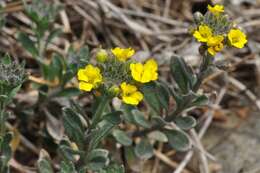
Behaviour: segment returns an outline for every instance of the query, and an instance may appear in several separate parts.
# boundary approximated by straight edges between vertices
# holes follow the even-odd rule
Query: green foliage
[[[47,152],[43,150],[41,150],[40,155],[40,157],[37,163],[38,169],[40,173],[54,173],[51,163],[49,156]]]
[[[63,162],[61,162],[61,168],[59,173],[77,173],[75,168],[73,164],[74,163],[68,162],[69,163]]]
[[[171,146],[173,148],[178,151],[184,151],[188,150],[191,146],[191,142],[188,137],[185,133],[178,130],[165,130],[165,134],[167,135],[169,142],[169,143]]]
[[[6,135],[0,136],[0,151],[1,155],[0,160],[0,168],[1,172],[8,173],[9,171],[8,163],[12,156],[12,149],[11,151],[10,143],[12,139],[12,135],[13,134],[9,133],[4,134]]]
[[[89,147],[91,150],[96,148],[101,140],[108,135],[113,128],[121,122],[120,116],[121,112],[113,112],[104,116],[104,121],[103,119],[100,123],[100,128],[93,130],[92,134],[91,132],[90,134],[91,140],[89,146]]]
[[[6,123],[9,114],[10,113],[6,112],[6,107],[12,100],[21,87],[22,83],[26,80],[26,76],[24,68],[24,64],[20,65],[18,63],[12,62],[11,58],[7,55],[1,59],[0,62],[0,172],[3,172],[8,173],[9,171],[8,163],[12,156],[12,151],[10,145],[10,143],[12,139],[12,134],[10,133],[6,133],[5,123]]]
[[[145,119],[145,117],[143,113],[137,110],[132,110],[132,114],[135,121],[137,125],[138,125],[145,128],[149,128],[150,126],[149,122]]]
[[[88,169],[95,171],[101,170],[103,168],[109,163],[108,154],[109,152],[107,150],[101,149],[96,149],[92,150],[89,154],[88,159]]]
[[[132,144],[132,140],[124,131],[117,129],[113,131],[113,135],[117,141],[118,142],[123,145],[126,146],[131,146]]]
[[[93,115],[101,118],[96,118],[96,121],[92,121],[91,124],[86,116],[80,106],[73,102],[71,104],[71,108],[63,108],[64,125],[66,133],[69,139],[61,141],[59,148],[60,154],[64,157],[63,167],[60,171],[74,170],[78,171],[91,170],[98,171],[107,166],[108,166],[109,160],[108,151],[99,147],[100,142],[107,136],[108,136],[114,127],[118,125],[121,121],[120,114],[121,114],[120,110],[102,115],[103,111],[96,111]],[[106,105],[101,101],[98,109],[103,110]],[[73,148],[71,144],[73,141],[78,148],[77,149]],[[77,167],[73,166],[75,162],[81,165]],[[78,160],[74,159],[79,156]],[[106,100],[106,97],[102,98]]]
[[[33,57],[37,57],[39,54],[39,52],[36,46],[35,45],[35,44],[31,39],[29,36],[24,33],[20,33],[18,37],[18,39],[21,43],[24,48],[30,53],[31,53]]]
[[[188,130],[196,126],[196,121],[193,117],[189,116],[185,116],[187,117],[176,117],[176,119],[174,121],[178,127],[179,127],[184,130]]]
[[[81,93],[71,80],[76,76],[79,69],[84,67],[92,61],[89,48],[85,46],[76,51],[72,46],[64,53],[57,52],[49,54],[48,48],[62,33],[62,29],[53,25],[61,6],[55,3],[51,4],[46,1],[33,0],[30,4],[24,3],[26,15],[32,22],[31,29],[33,33],[19,33],[18,39],[22,46],[40,67],[39,74],[43,79],[44,83],[35,85],[38,90],[38,101],[29,108],[35,115],[34,120],[45,114],[44,109],[51,112],[49,116],[53,116],[57,119],[61,118],[65,133],[55,145],[61,159],[59,173],[85,173],[90,170],[99,173],[125,173],[124,167],[114,164],[113,155],[103,145],[102,141],[110,138],[122,145],[125,152],[127,161],[137,159],[147,160],[153,157],[154,146],[157,146],[157,142],[164,142],[177,151],[185,151],[191,148],[191,144],[188,131],[196,126],[197,122],[195,118],[189,115],[189,110],[208,104],[208,95],[197,92],[204,78],[211,73],[214,66],[214,60],[206,53],[202,54],[202,61],[200,69],[196,70],[191,68],[182,57],[172,56],[170,64],[170,76],[173,82],[161,80],[150,82],[145,85],[140,86],[140,90],[144,97],[144,104],[139,107],[122,104],[119,108],[110,103],[115,95],[109,93],[104,83],[100,84],[101,86],[97,93],[92,92],[94,100],[90,98],[92,109],[86,109],[76,102],[82,98],[77,98]],[[11,57],[7,56],[0,61],[0,173],[9,172],[8,163],[12,156],[10,144],[12,137],[11,133],[6,132],[5,126],[9,113],[6,112],[6,106],[10,103],[22,86],[22,83],[26,80],[26,76],[23,63],[19,64],[12,62]],[[100,60],[97,65],[103,72],[102,76],[109,80],[107,82],[110,88],[114,83],[118,86],[124,81],[139,87],[142,83],[132,80],[129,64],[111,59]],[[39,173],[51,173],[55,172],[50,155],[42,149],[37,165]],[[199,22],[204,22],[211,26],[216,25],[220,33],[225,32],[230,27],[227,23],[227,18],[222,16],[222,24],[218,23],[214,16],[206,14],[204,18],[199,19]],[[130,131],[125,131],[129,126],[134,128]],[[3,23],[0,15],[0,28]],[[53,112],[50,107],[56,107]],[[119,93],[117,97],[123,97]],[[184,117],[183,112],[187,113]]]
[[[162,142],[168,142],[168,139],[166,135],[164,135],[166,134],[160,131],[153,131],[148,134],[149,139],[151,139]]]
[[[77,143],[80,148],[82,148],[84,144],[84,134],[86,127],[85,128],[82,122],[82,118],[83,119],[80,114],[79,114],[70,108],[64,108],[63,111],[63,118],[64,126],[66,133],[71,140]]]
[[[121,166],[114,164],[112,165],[111,165],[105,168],[98,172],[99,173],[125,173],[124,167],[121,165]]]
[[[192,91],[195,81],[196,83],[196,78],[195,78],[191,68],[187,65],[183,59],[184,58],[182,58],[175,56],[171,58],[171,73],[178,86],[178,88],[183,94],[187,94],[191,89]]]
[[[148,159],[152,157],[153,155],[153,148],[149,141],[146,139],[142,139],[140,143],[137,144],[134,150],[137,157],[139,157],[141,159]]]
[[[166,83],[162,82],[152,82],[148,84],[143,86],[141,89],[141,90],[144,94],[145,100],[151,107],[155,112],[160,113],[164,108],[167,112],[168,111],[169,105],[169,100],[170,96],[169,89]]]

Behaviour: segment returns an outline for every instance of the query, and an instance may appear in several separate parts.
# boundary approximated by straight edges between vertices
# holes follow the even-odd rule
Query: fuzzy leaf
[[[146,139],[142,139],[140,143],[137,144],[134,150],[137,157],[141,158],[142,159],[146,159],[144,160],[151,158],[153,155],[153,148],[149,141]]]
[[[113,128],[121,122],[120,116],[121,112],[117,111],[108,114],[104,116],[104,120],[101,122],[99,123],[103,125],[98,129],[92,131],[91,136],[91,140],[89,145],[89,149],[92,150],[96,148],[101,140],[108,135]]]
[[[136,109],[134,110],[132,110],[133,117],[136,123],[137,124],[145,128],[149,128],[151,126],[147,120],[145,119],[144,114]]]
[[[188,137],[185,133],[178,130],[166,130],[164,131],[168,138],[170,146],[174,149],[178,151],[185,151],[189,149],[191,145],[191,143]]]
[[[66,88],[64,89],[60,92],[59,92],[57,96],[60,97],[66,97],[70,98],[71,97],[78,96],[80,94],[80,90],[78,88],[74,88],[70,87],[71,88]]]
[[[59,173],[77,173],[75,169],[75,167],[72,162],[67,162],[69,163],[63,162],[61,162],[61,168]]]
[[[84,140],[84,132],[85,130],[84,125],[82,122],[79,114],[70,108],[64,108],[63,111],[63,121],[66,134],[68,135],[70,139],[78,144],[80,148],[83,146]]]
[[[178,116],[180,117],[177,117],[174,121],[178,127],[184,130],[188,130],[196,126],[196,121],[193,117],[189,116],[183,117]]]
[[[184,94],[188,93],[192,88],[193,82],[193,74],[191,70],[183,59],[183,58],[175,56],[171,58],[171,73],[179,88]]]
[[[37,47],[36,49],[34,42],[28,37],[29,36],[23,33],[20,33],[18,37],[18,39],[21,43],[24,48],[34,56],[32,57],[36,57],[38,56],[38,52]]]
[[[161,108],[161,104],[158,97],[155,83],[150,83],[146,85],[144,85],[141,89],[141,90],[144,95],[145,100],[153,109],[154,110],[159,113]]]
[[[129,137],[128,136],[125,132],[118,129],[117,129],[113,131],[113,135],[117,141],[121,144],[125,146],[130,146],[132,143],[132,139]]]
[[[101,169],[106,166],[109,162],[109,160],[108,156],[109,152],[107,150],[101,149],[95,149],[91,151],[88,156],[88,163],[87,167],[91,170],[96,171]]]
[[[154,131],[150,133],[149,132],[148,137],[151,139],[156,140],[162,142],[167,142],[168,140],[167,136],[162,132],[158,131]]]

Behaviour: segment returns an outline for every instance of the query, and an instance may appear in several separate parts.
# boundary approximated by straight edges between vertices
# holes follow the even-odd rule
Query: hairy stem
[[[99,104],[93,117],[93,119],[92,123],[91,128],[94,128],[100,121],[102,117],[104,111],[110,99],[110,97],[106,95],[104,97],[103,95],[101,102]]]

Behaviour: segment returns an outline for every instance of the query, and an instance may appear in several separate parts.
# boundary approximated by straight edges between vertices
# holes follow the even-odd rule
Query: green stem
[[[197,76],[197,81],[194,87],[193,86],[193,91],[196,92],[197,92],[201,85],[204,79],[205,75],[205,73],[208,69],[214,58],[215,57],[210,56],[208,53],[204,53],[201,65],[200,66],[200,70]]]
[[[5,114],[4,109],[1,109],[0,114],[0,136],[3,137],[5,133]]]
[[[110,99],[110,97],[106,95],[104,97],[103,95],[101,102],[99,104],[93,117],[93,119],[92,123],[91,128],[94,128],[100,121],[102,117],[104,111]]]

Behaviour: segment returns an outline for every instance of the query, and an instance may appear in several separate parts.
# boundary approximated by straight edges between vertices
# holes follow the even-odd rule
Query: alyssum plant
[[[170,66],[173,82],[169,84],[159,79],[157,62],[151,58],[142,63],[131,59],[135,52],[132,48],[116,48],[109,50],[100,49],[96,54],[96,61],[91,61],[83,68],[79,69],[77,75],[79,82],[79,89],[83,91],[92,93],[94,100],[92,107],[92,116],[87,115],[80,105],[71,100],[71,107],[67,107],[63,109],[63,120],[65,129],[67,136],[60,142],[59,151],[63,159],[60,168],[60,173],[84,173],[88,171],[107,173],[113,172],[124,173],[124,168],[115,163],[117,159],[102,146],[101,141],[106,137],[113,137],[116,142],[123,146],[126,162],[137,157],[141,159],[150,159],[153,155],[153,147],[156,141],[164,142],[168,142],[171,147],[178,151],[185,151],[191,148],[192,144],[187,131],[196,126],[196,121],[193,117],[182,113],[197,107],[207,104],[208,98],[205,94],[198,92],[204,78],[212,72],[216,66],[214,62],[216,54],[222,50],[225,46],[230,47],[243,48],[247,41],[245,34],[237,28],[233,24],[224,13],[224,7],[220,5],[214,6],[208,6],[208,12],[204,15],[197,13],[195,15],[195,24],[190,31],[197,41],[201,43],[199,50],[201,57],[201,61],[200,68],[196,70],[192,69],[181,57],[172,57]],[[39,161],[39,167],[43,170],[53,173],[49,160],[44,158]],[[137,130],[125,132],[124,127],[128,125],[135,126]],[[170,99],[175,101],[174,110],[170,105]],[[144,107],[147,107],[146,114],[138,109]],[[145,106],[136,107],[144,100]],[[115,97],[119,98],[116,104],[112,101]]]
[[[0,172],[7,173],[9,172],[9,168],[8,163],[12,156],[12,150],[10,144],[10,143],[12,139],[12,133],[6,131],[6,127],[5,124],[7,120],[9,114],[6,110],[7,105],[11,102],[13,98],[20,88],[26,77],[25,72],[23,65],[20,65],[16,63],[12,62],[9,56],[4,56],[0,61]]]

